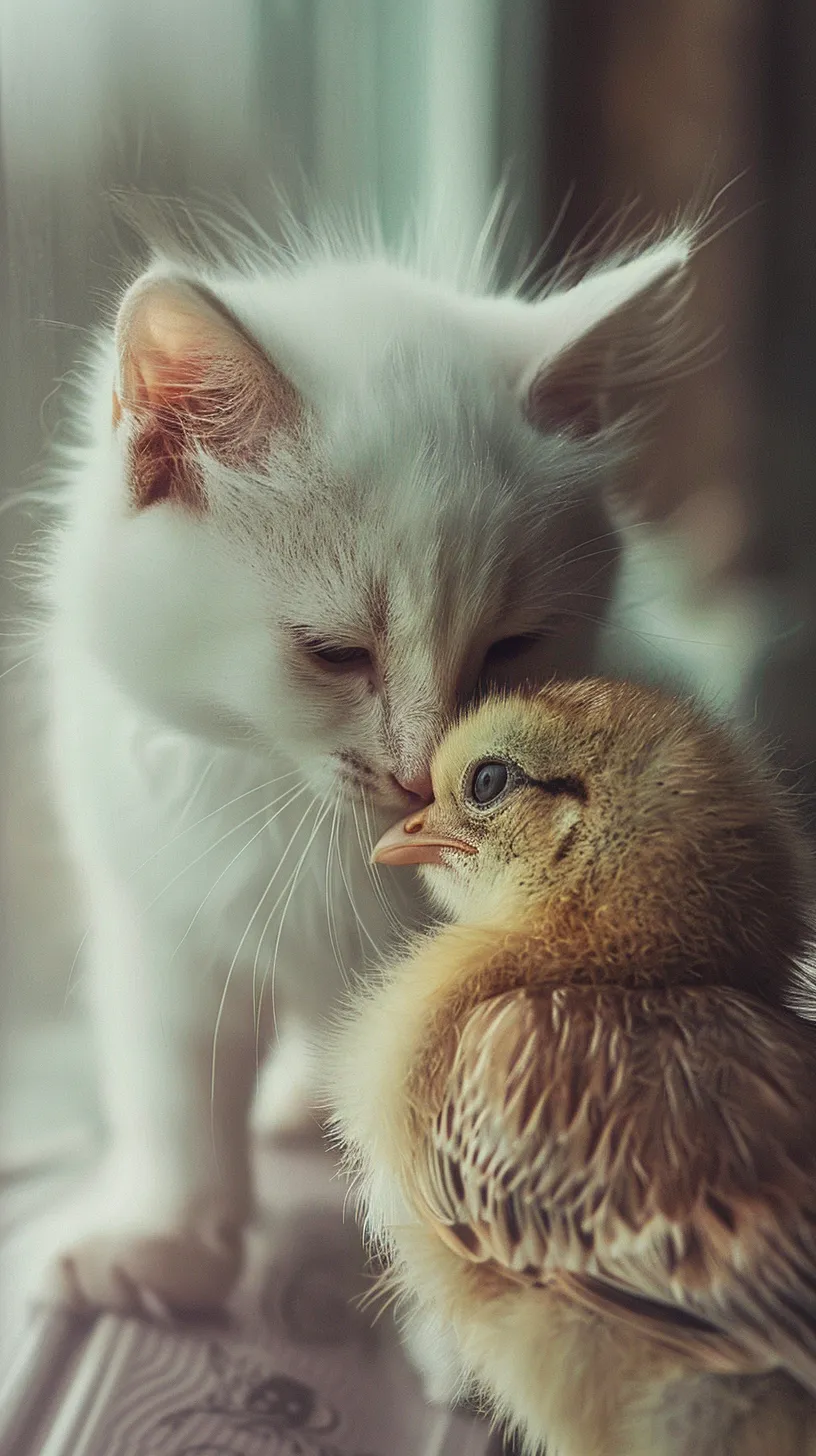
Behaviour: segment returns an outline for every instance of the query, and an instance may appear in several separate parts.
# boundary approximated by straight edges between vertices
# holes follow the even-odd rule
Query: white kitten
[[[369,257],[318,256],[230,273],[158,260],[124,297],[112,336],[101,343],[88,393],[87,437],[71,466],[49,580],[52,763],[62,814],[82,886],[88,920],[87,967],[112,1144],[91,1215],[86,1204],[59,1266],[63,1292],[80,1303],[134,1307],[155,1297],[182,1310],[218,1305],[235,1279],[250,1196],[246,1126],[260,1052],[275,1042],[275,1017],[314,1021],[329,1014],[343,977],[394,941],[390,913],[380,902],[358,842],[427,794],[429,754],[444,722],[486,677],[502,682],[589,669],[616,557],[600,491],[627,456],[615,384],[628,384],[626,407],[661,366],[690,243],[678,235],[535,302],[465,289],[407,266]]]

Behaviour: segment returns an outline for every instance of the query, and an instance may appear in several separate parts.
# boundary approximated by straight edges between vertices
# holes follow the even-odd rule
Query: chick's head
[[[808,941],[805,858],[788,812],[771,784],[731,736],[688,703],[633,684],[591,681],[552,684],[536,693],[491,698],[465,716],[441,741],[432,763],[433,803],[384,834],[373,856],[381,862],[419,863],[432,898],[453,921],[518,927],[538,923],[552,943],[609,973],[663,976],[690,972],[697,978],[762,983],[770,965],[799,955]]]

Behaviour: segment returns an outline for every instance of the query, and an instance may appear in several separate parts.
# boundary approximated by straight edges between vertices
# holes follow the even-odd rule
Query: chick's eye
[[[474,768],[471,778],[469,795],[473,802],[480,805],[490,804],[504,793],[509,781],[508,767],[500,761],[485,761]]]

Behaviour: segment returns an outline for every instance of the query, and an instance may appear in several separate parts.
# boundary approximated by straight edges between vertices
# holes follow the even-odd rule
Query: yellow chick
[[[434,802],[387,832],[372,855],[380,863],[420,864],[429,892],[453,922],[413,942],[408,953],[356,994],[333,1059],[335,1124],[359,1178],[369,1231],[391,1265],[427,1368],[478,1388],[492,1410],[536,1449],[556,1456],[799,1456],[816,1452],[816,1027],[806,1019],[815,979],[802,965],[809,943],[807,859],[777,791],[729,736],[687,704],[632,685],[589,680],[486,702],[446,735],[432,763]]]

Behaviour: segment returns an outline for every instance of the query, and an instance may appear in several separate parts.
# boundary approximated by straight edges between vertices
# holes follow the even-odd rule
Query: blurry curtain
[[[805,813],[816,836],[816,230],[816,9],[810,0],[578,0],[552,10],[548,178],[551,196],[575,192],[561,231],[566,244],[584,224],[597,231],[604,204],[631,201],[630,225],[720,196],[696,268],[695,314],[700,336],[713,335],[709,366],[678,388],[655,445],[654,508],[687,529],[701,568],[695,585],[702,598],[742,579],[768,601],[779,625],[775,641],[746,692],[746,711],[800,792]]]
[[[565,244],[584,227],[596,232],[610,215],[623,210],[622,235],[713,206],[695,267],[695,289],[691,304],[695,334],[711,341],[705,368],[674,389],[668,418],[662,423],[653,474],[654,517],[679,513],[687,517],[703,567],[698,587],[704,591],[706,570],[717,582],[723,572],[744,566],[755,509],[756,300],[760,286],[760,248],[763,220],[755,208],[762,187],[758,167],[763,0],[577,0],[554,13],[551,168],[551,184],[562,193],[572,186],[575,194],[564,221]]]

